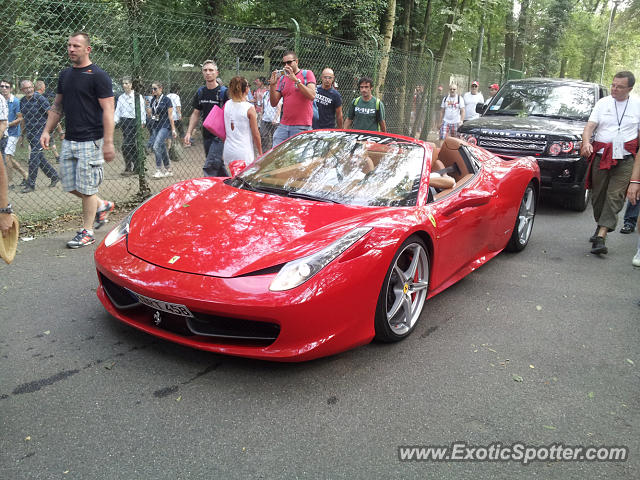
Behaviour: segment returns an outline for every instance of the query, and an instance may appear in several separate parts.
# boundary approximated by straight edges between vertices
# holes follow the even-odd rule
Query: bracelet
[[[629,183],[638,184],[640,184],[640,181],[636,180],[630,180]]]

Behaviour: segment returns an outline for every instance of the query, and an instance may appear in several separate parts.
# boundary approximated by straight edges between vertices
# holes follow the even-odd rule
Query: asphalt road
[[[528,248],[519,254],[503,254],[429,302],[413,336],[396,345],[371,344],[336,356],[301,364],[278,364],[213,355],[160,341],[119,323],[105,312],[95,295],[97,283],[91,247],[74,251],[63,248],[72,233],[20,243],[20,252],[14,264],[0,267],[0,479],[240,479],[311,478],[531,479],[640,478],[640,307],[639,270],[630,266],[638,235],[610,235],[608,256],[590,256],[587,239],[593,230],[590,212],[578,214],[542,204]],[[519,462],[399,462],[398,445],[449,445],[458,440],[477,447],[493,444],[628,446],[630,458],[625,462],[591,462],[539,461],[524,466]]]

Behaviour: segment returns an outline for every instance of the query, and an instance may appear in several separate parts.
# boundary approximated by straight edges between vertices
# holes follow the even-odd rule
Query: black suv
[[[541,174],[541,188],[548,193],[559,194],[573,210],[584,211],[589,201],[589,192],[585,187],[587,160],[580,157],[581,135],[592,109],[597,101],[608,94],[607,89],[597,84],[577,80],[532,78],[509,81],[503,85],[493,99],[486,105],[476,105],[481,117],[464,123],[459,129],[460,136],[471,143],[476,144],[506,159],[524,156],[531,156],[537,159]]]

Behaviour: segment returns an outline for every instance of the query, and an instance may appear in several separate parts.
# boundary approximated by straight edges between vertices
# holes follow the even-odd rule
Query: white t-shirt
[[[624,142],[632,140],[638,136],[640,128],[640,99],[635,96],[630,96],[627,101],[620,102],[616,101],[612,96],[608,96],[599,100],[593,109],[589,118],[589,122],[593,122],[597,124],[595,132],[595,141],[610,143],[613,141],[619,129]]]
[[[264,122],[279,123],[280,119],[278,114],[276,117],[278,106],[282,107],[283,99],[281,96],[279,103],[276,107],[272,107],[270,102],[269,95],[269,89],[263,94],[263,101],[262,103],[263,107],[263,111],[262,120]]]
[[[174,121],[179,120],[178,111],[177,107],[181,107],[181,101],[179,96],[175,93],[170,93],[166,95],[171,101],[172,102],[173,114],[173,119]]]
[[[465,108],[465,104],[464,100],[461,95],[456,95],[452,97],[450,96],[444,97],[441,106],[444,110],[443,122],[447,124],[456,124],[460,123],[461,119],[460,112],[461,108]]]
[[[481,92],[474,94],[470,92],[466,92],[463,97],[465,110],[465,120],[471,120],[480,117],[480,114],[475,111],[477,104],[484,104],[484,98]]]

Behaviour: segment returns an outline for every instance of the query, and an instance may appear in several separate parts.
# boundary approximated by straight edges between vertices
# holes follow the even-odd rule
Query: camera
[[[285,74],[285,70],[283,69],[276,69],[276,73],[281,76]]]

